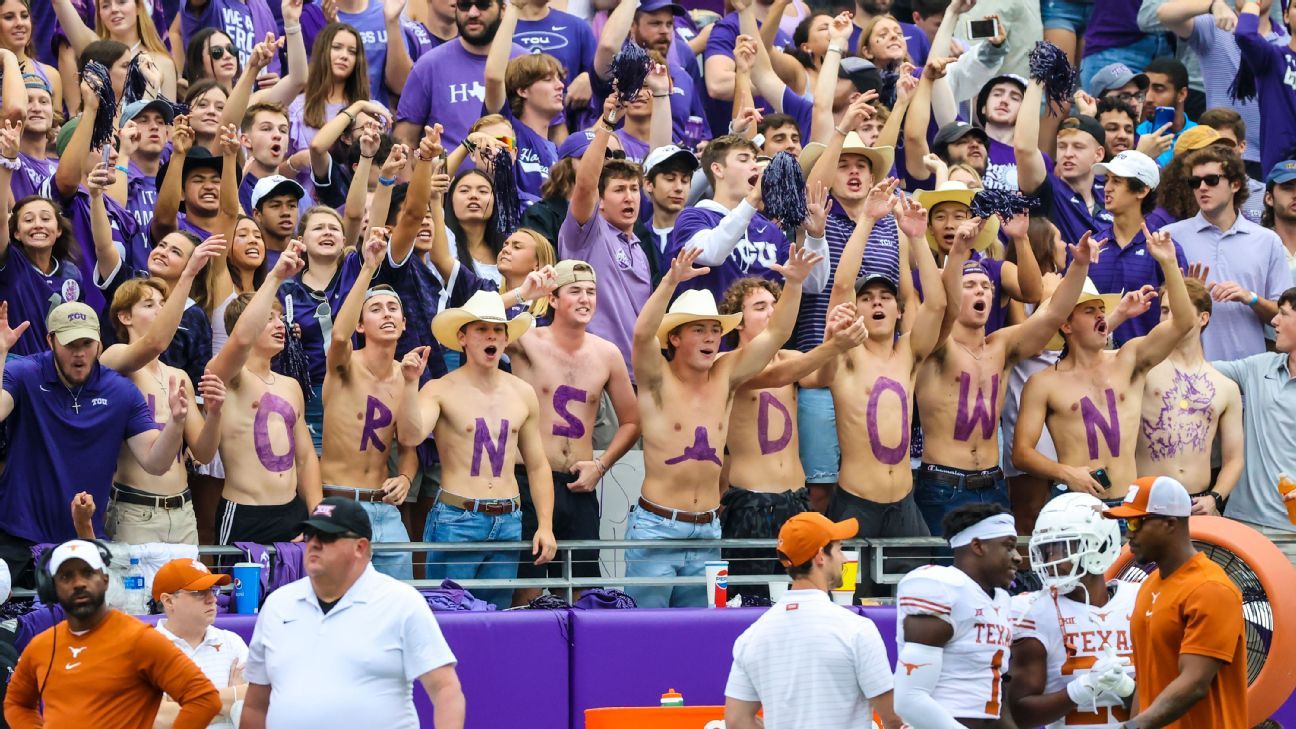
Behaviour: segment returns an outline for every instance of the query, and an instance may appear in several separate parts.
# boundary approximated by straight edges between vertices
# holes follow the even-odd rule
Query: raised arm
[[[763,370],[786,341],[790,338],[795,325],[800,304],[803,284],[811,272],[815,264],[822,260],[822,255],[794,245],[790,249],[787,261],[784,265],[774,264],[770,267],[785,278],[783,288],[767,328],[747,344],[729,354],[735,361],[729,377],[730,387],[737,388]]]
[[[905,158],[904,162],[908,174],[916,180],[925,180],[931,175],[924,162],[924,158],[930,151],[927,134],[931,121],[933,85],[936,79],[943,77],[946,65],[953,59],[934,57],[930,57],[909,106],[904,123]]]
[[[623,46],[628,37],[640,3],[636,2],[620,2],[615,4],[615,8],[608,17],[598,40],[593,60],[594,72],[605,81],[609,79],[612,59]]]
[[[846,135],[851,131],[856,130],[864,120],[872,118],[875,112],[868,99],[862,94],[845,111],[840,124],[835,127],[834,132],[824,141],[825,147],[806,178],[807,189],[813,189],[817,183],[830,188],[835,181],[837,168]]]
[[[730,132],[740,134],[748,139],[753,139],[757,132],[760,116],[754,96],[751,74],[756,55],[756,41],[745,35],[740,35],[736,40],[734,51],[735,75],[735,86],[732,103],[732,118],[730,122]]]
[[[1253,0],[1248,0],[1242,7],[1234,33],[1242,56],[1257,74],[1268,72],[1275,66],[1284,62],[1285,57],[1282,49],[1270,43],[1259,32],[1259,4]]]
[[[1078,244],[1070,246],[1072,261],[1063,278],[1054,291],[1046,306],[1040,308],[1022,324],[1012,328],[1013,335],[1004,335],[1007,339],[1006,363],[1010,366],[1021,360],[1039,353],[1071,314],[1082,291],[1091,262],[1096,256],[1101,244],[1092,240],[1092,233],[1086,232]]]
[[[914,200],[906,198],[898,198],[898,205],[901,211],[898,222],[903,236],[907,241],[911,261],[917,266],[924,297],[918,309],[912,328],[907,334],[914,354],[915,365],[930,354],[940,342],[941,324],[945,314],[946,297],[939,270],[925,236],[927,225],[927,211]],[[958,234],[962,235],[966,231],[961,227]],[[923,233],[918,233],[919,222]]]
[[[685,249],[680,252],[671,263],[669,270],[641,309],[634,327],[632,345],[632,365],[639,387],[657,388],[660,384],[662,369],[666,361],[661,352],[663,348],[657,337],[657,333],[666,313],[669,302],[677,288],[683,283],[710,272],[708,267],[696,268],[692,266],[701,253],[696,249]]]
[[[8,302],[0,299],[0,380],[3,380],[4,367],[9,352],[29,327],[29,322],[25,321],[12,328],[9,324],[8,313]],[[0,421],[5,420],[12,411],[15,403],[13,397],[7,389],[0,389]]]
[[[371,227],[361,249],[362,265],[334,321],[326,354],[327,369],[330,374],[335,373],[345,377],[353,350],[352,339],[360,322],[365,300],[371,281],[387,252],[387,228]]]
[[[287,61],[287,74],[271,86],[253,94],[249,103],[269,102],[283,104],[286,108],[305,89],[309,66],[309,61],[303,33],[301,27],[301,17],[304,0],[283,0],[282,8],[284,36],[281,42],[286,51]],[[392,43],[392,47],[399,46],[404,49],[404,43]],[[250,75],[255,79],[261,68]],[[397,35],[388,37],[403,38],[398,31]],[[388,55],[389,68],[392,55]],[[246,69],[243,74],[248,75]]]
[[[90,197],[90,218],[92,243],[97,256],[95,278],[105,287],[121,266],[125,265],[112,237],[112,225],[108,215],[104,198],[106,189],[115,176],[113,168],[106,164],[97,164],[88,177],[86,186]]]
[[[839,127],[835,125],[833,109],[840,69],[841,60],[848,46],[853,24],[848,13],[841,13],[832,20],[829,29],[830,39],[827,51],[821,64],[813,91],[812,120],[809,141],[827,143],[834,129],[841,129],[848,132],[854,127],[844,125]],[[876,98],[876,92],[871,92],[872,98]]]
[[[0,77],[0,90],[3,94],[3,104],[0,108],[0,119],[16,122],[24,121],[26,114],[26,90],[21,67],[15,54],[5,48],[0,54],[0,67],[3,73]],[[58,104],[59,100],[55,98],[53,103]],[[55,107],[57,109],[61,109],[60,105]]]
[[[284,38],[277,38],[268,32],[265,39],[254,46],[246,67],[231,90],[220,118],[220,126],[231,124],[241,126],[255,90],[257,76],[273,59],[284,44]]]
[[[224,236],[228,242],[234,239],[241,208],[238,193],[239,178],[238,171],[238,154],[241,148],[237,127],[232,124],[222,128],[218,136],[218,144],[222,157],[222,172],[219,197],[219,213],[213,233]],[[215,307],[235,293],[236,289],[228,267],[228,246],[211,261],[205,272],[209,303],[208,316],[212,315]]]
[[[875,222],[890,212],[893,197],[899,181],[894,178],[887,178],[875,184],[868,194],[865,205],[863,219],[859,220],[854,231],[848,240],[838,261],[832,292],[830,296],[830,311],[843,304],[852,304],[856,301],[855,286],[862,264],[862,258]]]
[[[624,108],[614,91],[605,104],[604,113],[594,125],[595,137],[576,166],[576,177],[571,196],[569,215],[581,226],[587,225],[598,210],[598,183],[602,170],[609,139],[614,130],[615,120],[619,118]]]
[[[897,146],[910,105],[915,95],[919,79],[909,73],[902,73],[896,82],[896,97],[887,120],[873,146]]]
[[[197,386],[197,392],[202,398],[203,408],[201,412],[191,394],[190,411],[185,424],[185,439],[195,461],[202,464],[210,464],[216,455],[221,437],[221,418],[226,391],[223,382],[211,372],[205,372]]]
[[[355,125],[361,114],[367,114],[380,120],[386,129],[389,125],[391,117],[390,112],[378,103],[367,100],[359,100],[342,110],[322,127],[309,142],[309,154],[313,176],[319,180],[329,177],[331,160],[330,151],[339,138]]]
[[[1040,109],[1043,93],[1043,86],[1040,81],[1032,79],[1028,84],[1020,107],[1025,113],[1018,114],[1014,132],[1014,150],[1018,173],[1018,182],[1020,190],[1027,193],[1034,193],[1046,182],[1047,174],[1044,158],[1039,146],[1040,116],[1032,111]]]
[[[1001,285],[1004,292],[1014,299],[1024,303],[1037,304],[1043,299],[1043,279],[1041,270],[1030,243],[1027,230],[1028,218],[1023,214],[1014,218],[1018,224],[1014,225],[1012,220],[1005,224],[1002,229],[1015,249],[1017,263],[1006,261],[1001,268]]]
[[[1156,9],[1156,17],[1172,32],[1181,39],[1187,39],[1192,35],[1195,17],[1213,12],[1217,6],[1232,16],[1232,26],[1228,27],[1220,26],[1222,30],[1231,31],[1236,25],[1236,17],[1223,0],[1169,0]]]
[[[169,470],[183,444],[184,429],[190,401],[187,391],[187,380],[182,373],[180,379],[174,376],[170,378],[168,390],[168,402],[170,410],[170,418],[160,432],[156,430],[147,430],[127,439],[126,444],[145,472],[154,476],[161,476]]]
[[[94,30],[86,25],[70,0],[53,0],[53,8],[57,17],[59,25],[63,30],[74,53],[79,55],[83,49],[91,43],[99,39]],[[95,4],[96,12],[99,5]]]
[[[189,124],[187,116],[182,115],[175,118],[171,135],[172,153],[162,183],[159,187],[154,214],[151,224],[153,240],[158,241],[177,229],[179,208],[183,198],[183,169],[185,160],[194,142],[195,135]]]
[[[650,150],[670,145],[673,141],[673,120],[670,101],[672,85],[667,66],[663,64],[653,63],[651,67],[643,89],[640,93],[651,93],[651,113],[649,142]]]
[[[442,130],[440,124],[433,127],[426,127],[424,135],[414,155],[415,161],[412,177],[406,192],[405,200],[398,215],[389,248],[389,255],[394,262],[404,262],[414,246],[414,240],[428,212],[433,190],[434,174],[434,164],[443,154],[440,139]],[[443,171],[435,174],[448,186],[448,180]],[[438,226],[444,240],[444,226]],[[445,252],[448,256],[448,245],[443,245]]]
[[[941,22],[933,38],[928,57],[943,57],[953,55],[953,49],[951,43],[959,17],[971,9],[975,4],[976,0],[953,0],[947,7]]]
[[[386,87],[399,93],[403,90],[413,65],[413,61],[410,55],[401,23],[401,17],[408,0],[383,0],[384,21],[388,40],[386,62],[384,70],[384,80]],[[512,38],[511,32],[507,37]],[[378,90],[372,90],[375,94]]]
[[[771,364],[746,382],[744,387],[748,389],[761,389],[783,387],[797,382],[805,386],[804,380],[835,360],[842,354],[863,343],[868,337],[864,319],[854,317],[854,304],[844,304],[837,308],[845,313],[831,312],[828,318],[825,339],[822,343],[808,352],[784,352],[780,360]]]
[[[304,269],[302,254],[305,246],[298,240],[292,240],[251,300],[238,320],[233,330],[229,332],[227,344],[209,363],[208,368],[226,383],[231,383],[245,364],[255,341],[264,329],[270,317],[280,284]],[[312,445],[309,450],[314,453]]]
[[[520,10],[519,0],[502,0],[503,9],[498,29],[489,48],[484,76],[485,88],[484,108],[489,113],[498,113],[507,105],[506,76],[513,39],[519,18]]]
[[[360,131],[358,139],[360,158],[346,196],[343,219],[344,237],[347,246],[352,245],[360,235],[369,199],[368,182],[381,141],[381,132],[375,123],[366,123]],[[385,224],[385,218],[370,217],[373,224]]]
[[[747,230],[755,214],[763,208],[762,188],[763,170],[758,175],[756,182],[744,200],[726,214],[714,228],[699,230],[683,244],[684,250],[698,250],[701,254],[697,259],[698,263],[709,266],[722,266],[739,243],[746,238]]]
[[[9,229],[9,220],[13,203],[10,185],[13,173],[9,168],[0,166],[0,267],[7,262],[8,248],[10,244]],[[10,163],[19,163],[20,141],[24,124],[22,120],[15,122],[4,120],[0,122],[0,155]]]
[[[752,2],[746,2],[744,7],[739,10],[740,31],[743,35],[754,39],[757,52],[752,67],[752,81],[757,93],[761,96],[777,111],[783,112],[783,96],[787,85],[776,73],[770,58],[769,52],[759,40],[759,30]]]
[[[89,82],[83,79],[80,85],[82,100],[82,108],[81,119],[73,133],[55,171],[53,182],[60,197],[65,200],[70,199],[76,192],[82,181],[85,160],[90,151],[90,145],[95,119],[100,112],[98,99]],[[112,110],[103,110],[103,113],[112,113]]]
[[[400,364],[403,382],[401,396],[400,414],[396,426],[398,444],[407,448],[416,448],[426,440],[426,431],[423,426],[421,409],[419,405],[419,382],[422,374],[425,370],[431,350],[430,346],[420,346],[413,349],[405,355]]]
[[[1182,272],[1178,266],[1175,245],[1168,231],[1162,230],[1151,234],[1145,224],[1143,229],[1148,253],[1155,258],[1161,269],[1171,315],[1170,319],[1161,322],[1146,335],[1129,341],[1120,351],[1123,356],[1128,349],[1134,357],[1135,372],[1145,372],[1164,360],[1174,349],[1191,328],[1196,316],[1196,310],[1188,296]]]

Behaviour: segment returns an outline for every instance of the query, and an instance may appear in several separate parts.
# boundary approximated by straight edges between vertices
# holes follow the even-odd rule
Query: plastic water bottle
[[[145,580],[143,571],[138,557],[131,557],[129,568],[123,580],[123,584],[125,591],[124,612],[133,615],[145,615],[149,613],[145,587]]]
[[[660,703],[661,707],[682,707],[684,704],[682,695],[672,688],[666,693],[661,696]]]

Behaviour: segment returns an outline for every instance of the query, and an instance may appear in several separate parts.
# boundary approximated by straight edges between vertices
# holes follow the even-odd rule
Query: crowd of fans
[[[0,340],[5,467],[0,477],[0,552],[21,584],[32,581],[33,546],[96,536],[133,544],[287,543],[323,497],[349,498],[364,507],[376,542],[531,541],[532,554],[431,551],[419,576],[494,579],[552,574],[556,540],[599,538],[599,480],[629,450],[642,447],[645,478],[628,526],[628,539],[773,538],[789,516],[811,509],[859,521],[861,537],[927,537],[960,504],[992,502],[1010,507],[1023,534],[1049,499],[1070,490],[1118,503],[1138,476],[1173,476],[1189,490],[1195,514],[1224,515],[1276,536],[1296,531],[1276,484],[1296,467],[1291,353],[1296,344],[1296,74],[1295,10],[1227,0],[936,0],[843,2],[610,0],[212,0],[0,1],[0,216]],[[715,549],[628,550],[628,576],[700,575]],[[1046,39],[1078,69],[1079,87],[1066,99],[1036,60]],[[702,604],[700,587],[631,589],[641,606]],[[777,573],[773,552],[733,550],[733,573]],[[408,553],[375,553],[375,567],[400,579],[415,575]],[[1030,211],[985,213],[995,193],[1022,193]],[[649,57],[641,91],[625,93],[636,49]],[[596,552],[577,553],[577,576],[600,576]],[[501,607],[535,595],[486,592]]]

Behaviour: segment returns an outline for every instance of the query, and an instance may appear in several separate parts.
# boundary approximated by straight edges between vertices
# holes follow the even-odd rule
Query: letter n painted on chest
[[[794,424],[791,416],[786,406],[776,397],[768,391],[760,391],[759,398],[757,432],[760,450],[763,455],[767,455],[781,451],[787,447],[792,438]],[[781,434],[776,438],[771,438],[771,425],[770,421],[771,409],[778,412],[782,421]]]
[[[969,399],[971,384],[971,375],[966,372],[960,372],[959,399],[953,438],[960,441],[970,440],[979,423],[981,440],[991,439],[997,425],[996,413],[998,400],[1000,377],[998,373],[992,375],[989,400],[985,400],[982,388],[978,385],[974,401],[969,408]]]
[[[1099,458],[1098,433],[1101,433],[1111,456],[1120,457],[1120,427],[1114,390],[1109,387],[1104,391],[1107,412],[1105,417],[1088,395],[1081,399],[1080,408],[1085,430],[1090,460]]]
[[[905,389],[901,383],[886,377],[879,377],[874,384],[867,401],[866,424],[870,446],[873,456],[880,462],[887,465],[896,465],[908,457],[910,428],[910,403]],[[880,442],[878,411],[882,396],[889,391],[896,395],[901,418],[900,423],[901,437],[897,445],[888,447]]]
[[[380,400],[372,396],[367,396],[365,419],[361,437],[359,450],[364,453],[371,444],[378,452],[386,452],[386,447],[377,433],[380,429],[390,426],[393,421],[393,415],[390,409]]]
[[[259,400],[253,426],[253,435],[254,447],[261,464],[269,471],[279,473],[291,469],[294,465],[296,444],[294,433],[297,413],[289,402],[267,391]],[[279,415],[282,419],[286,434],[287,448],[283,454],[276,453],[269,435],[270,417],[273,413]]]
[[[584,403],[588,401],[588,393],[584,390],[566,385],[559,385],[555,390],[553,396],[553,405],[556,416],[566,422],[554,424],[552,430],[554,436],[569,438],[582,438],[586,432],[585,424],[576,416],[568,411],[568,404],[574,401]]]
[[[476,418],[474,430],[473,455],[470,475],[477,477],[481,472],[481,464],[483,452],[489,458],[492,477],[499,477],[503,471],[504,458],[508,440],[509,422],[506,418],[501,420],[500,432],[497,440],[491,440],[489,429],[484,418]]]

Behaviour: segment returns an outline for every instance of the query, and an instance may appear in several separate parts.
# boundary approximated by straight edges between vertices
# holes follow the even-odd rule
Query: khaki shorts
[[[112,541],[134,544],[161,543],[198,545],[200,540],[192,500],[178,508],[170,509],[124,503],[113,500],[109,504],[105,517],[105,532]]]

